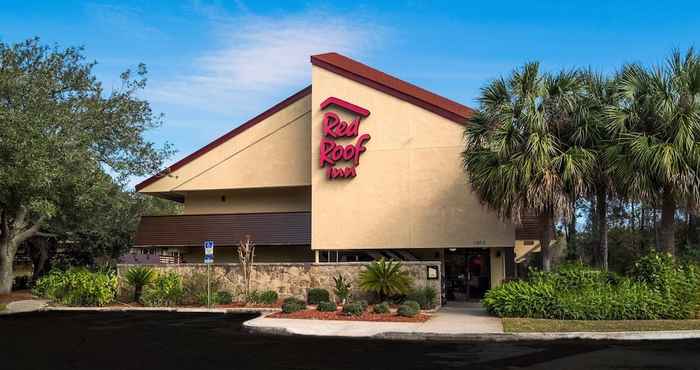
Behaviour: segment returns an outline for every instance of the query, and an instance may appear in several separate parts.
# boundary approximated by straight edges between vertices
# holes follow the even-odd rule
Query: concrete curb
[[[67,311],[90,312],[167,312],[190,313],[219,313],[226,314],[247,313],[266,314],[279,311],[279,309],[269,308],[214,308],[210,309],[206,308],[192,308],[188,307],[184,308],[172,307],[76,307],[54,306],[49,306],[42,309],[41,311]]]
[[[359,338],[385,340],[420,341],[490,341],[494,342],[576,340],[634,341],[649,340],[669,340],[700,339],[700,330],[662,331],[616,332],[555,332],[533,333],[461,333],[455,334],[423,332],[383,332],[366,336],[358,335],[349,336],[337,334],[319,334],[294,332],[283,326],[260,326],[256,324],[266,315],[261,316],[244,322],[243,327],[247,332],[259,334],[290,336],[330,337],[341,338]]]

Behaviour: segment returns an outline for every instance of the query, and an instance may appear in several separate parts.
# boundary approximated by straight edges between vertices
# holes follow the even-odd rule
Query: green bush
[[[66,271],[55,270],[38,280],[33,291],[34,294],[63,304],[75,306],[103,306],[113,302],[115,300],[118,283],[116,275],[112,272],[92,272],[83,268],[72,268]]]
[[[334,292],[338,300],[343,304],[347,302],[350,295],[351,284],[340,274],[338,276],[333,278],[335,285]]]
[[[420,305],[418,302],[410,300],[407,300],[403,302],[403,305],[406,305],[416,309],[418,311],[422,310],[421,309]]]
[[[354,303],[346,303],[342,308],[342,312],[347,315],[357,316],[361,315],[364,311],[364,309],[361,304],[357,302],[352,302]]]
[[[629,320],[652,319],[685,319],[694,318],[700,308],[700,274],[697,266],[676,264],[670,257],[654,253],[643,257],[634,264],[630,277],[621,277],[580,265],[567,265],[551,272],[532,272],[528,280],[509,282],[488,291],[482,302],[490,313],[503,317],[518,317],[579,320]]]
[[[413,290],[407,295],[406,299],[409,300],[414,301],[419,303],[421,309],[432,309],[436,307],[438,293],[436,289],[432,287],[426,286],[427,287],[418,288]]]
[[[171,306],[179,304],[182,300],[184,296],[184,291],[181,276],[174,272],[163,273],[157,275],[153,283],[145,288],[140,301],[147,306]]]
[[[233,302],[233,298],[232,294],[226,291],[218,291],[215,296],[215,303],[218,304],[230,304]]]
[[[383,302],[373,306],[373,312],[379,314],[385,314],[390,312],[390,307],[388,303],[387,302]]]
[[[270,290],[266,290],[261,292],[259,291],[253,291],[249,293],[246,299],[247,302],[255,304],[260,304],[271,305],[276,303],[278,299],[278,295],[276,291]]]
[[[416,302],[412,301],[406,301],[415,303],[415,305],[405,303],[399,306],[397,313],[399,316],[412,317],[416,316],[420,311],[419,307],[418,307]]]
[[[302,300],[295,298],[286,298],[282,306],[282,311],[285,313],[291,313],[304,310],[307,307],[305,302]]]
[[[361,272],[359,278],[359,286],[366,292],[377,294],[381,302],[390,296],[404,294],[409,292],[412,285],[412,279],[406,271],[402,269],[402,264],[397,261],[388,261],[383,258],[370,264]]]
[[[337,307],[336,303],[332,302],[328,301],[330,302],[320,302],[317,307],[317,310],[323,312],[333,312],[337,311]]]
[[[133,302],[139,302],[142,292],[143,288],[151,284],[156,276],[156,272],[153,268],[146,266],[136,266],[128,269],[125,275],[125,279],[128,284],[133,290]]]
[[[193,271],[182,279],[182,285],[183,295],[180,303],[191,305],[207,305],[208,289],[209,284],[212,297],[212,304],[216,304],[216,292],[220,290],[222,286],[221,281],[212,274],[208,282],[208,277],[206,272]]]
[[[330,301],[330,295],[328,290],[320,288],[312,288],[308,290],[307,297],[307,304],[317,304],[321,302],[325,302]]]
[[[367,309],[369,305],[368,301],[363,299],[362,299],[354,301],[357,303],[361,306],[363,311],[367,310]]]

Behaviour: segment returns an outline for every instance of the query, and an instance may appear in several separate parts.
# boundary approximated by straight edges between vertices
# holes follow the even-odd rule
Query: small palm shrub
[[[231,304],[233,300],[233,298],[232,294],[226,291],[218,291],[215,296],[215,303],[218,304]]]
[[[405,299],[417,302],[420,306],[421,309],[432,309],[436,307],[438,293],[436,289],[429,286],[423,287],[412,290]]]
[[[125,275],[126,282],[133,288],[133,301],[139,302],[143,288],[148,285],[152,283],[156,276],[156,272],[153,268],[146,266],[136,266],[128,269]]]
[[[184,291],[181,276],[174,272],[160,273],[154,280],[152,284],[144,288],[141,298],[141,302],[147,306],[173,306],[179,304],[182,300],[184,296]]]
[[[390,296],[395,295],[405,294],[410,291],[412,284],[412,280],[408,273],[402,269],[402,264],[397,261],[388,261],[383,258],[370,264],[361,272],[359,278],[359,286],[366,292],[377,294],[381,302]]]
[[[317,304],[323,302],[330,301],[330,295],[328,290],[320,288],[312,288],[308,290],[307,296],[307,300],[308,304]]]
[[[345,304],[350,296],[351,283],[345,279],[340,273],[338,276],[333,278],[335,285],[334,291],[335,295],[341,304]]]
[[[306,303],[302,300],[295,298],[286,298],[282,306],[282,311],[285,313],[291,313],[301,311],[305,309],[306,309]]]
[[[333,312],[337,311],[337,307],[336,303],[332,302],[328,301],[330,302],[320,302],[317,307],[317,310],[323,312]]]
[[[417,315],[420,311],[420,309],[416,302],[412,301],[407,301],[407,302],[399,306],[397,313],[400,316],[409,317],[413,317]],[[414,304],[406,304],[410,302],[416,303]]]
[[[37,281],[33,290],[33,294],[64,304],[74,306],[104,306],[115,301],[118,283],[117,276],[112,271],[106,272],[92,272],[84,268],[72,268],[66,271],[54,270]]]
[[[346,303],[342,308],[342,312],[347,315],[358,316],[362,315],[364,311],[364,309],[360,303],[354,302],[352,303]]]
[[[373,306],[373,312],[379,314],[385,314],[390,312],[390,307],[388,303],[387,302],[383,302]]]

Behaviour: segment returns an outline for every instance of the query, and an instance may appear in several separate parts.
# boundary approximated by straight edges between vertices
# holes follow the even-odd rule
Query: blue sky
[[[120,72],[143,61],[149,69],[149,83],[145,93],[155,111],[166,114],[163,127],[147,135],[157,143],[172,142],[178,151],[170,163],[188,154],[310,83],[308,55],[330,51],[339,52],[446,97],[473,106],[481,86],[527,61],[539,60],[548,71],[586,65],[603,72],[612,72],[624,62],[660,63],[673,48],[683,49],[700,43],[700,3],[689,1],[662,2],[658,1],[497,1],[475,2],[406,1],[402,2],[362,1],[268,1],[28,1],[4,0],[0,14],[0,41],[14,42],[38,35],[46,43],[68,46],[83,45],[88,59],[97,60],[96,74],[108,86],[116,82]]]

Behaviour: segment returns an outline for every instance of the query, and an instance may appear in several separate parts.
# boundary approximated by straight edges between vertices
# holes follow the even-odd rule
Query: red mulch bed
[[[390,322],[426,322],[431,316],[422,313],[412,317],[408,317],[400,316],[394,313],[380,314],[376,314],[366,310],[362,315],[356,316],[343,314],[341,310],[334,312],[323,312],[312,309],[309,309],[287,314],[282,312],[277,312],[265,317],[274,318],[299,319],[324,320],[355,321]]]
[[[21,290],[19,291],[14,291],[9,294],[0,295],[0,303],[3,304],[11,303],[11,302],[23,300],[29,300],[33,299],[33,297],[30,290]]]

